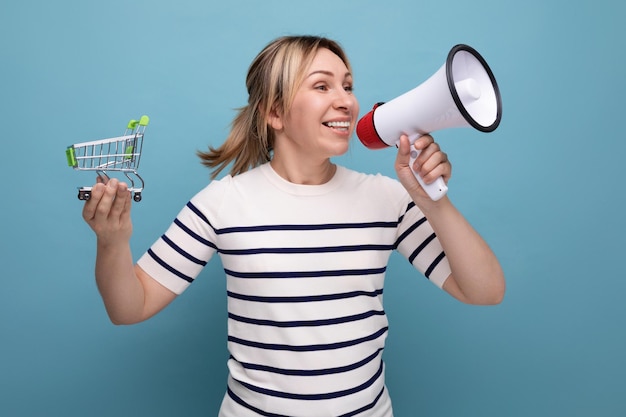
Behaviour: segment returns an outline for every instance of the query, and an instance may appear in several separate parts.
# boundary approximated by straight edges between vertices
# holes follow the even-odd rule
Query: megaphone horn
[[[412,145],[420,136],[442,129],[457,127],[472,127],[483,132],[492,132],[497,128],[501,120],[502,108],[500,93],[495,77],[483,57],[474,49],[468,45],[458,44],[451,49],[443,66],[427,80],[413,89],[385,103],[379,103],[358,121],[356,130],[358,138],[368,149],[378,149],[399,145],[400,136],[406,133]],[[448,189],[442,177],[427,185],[416,173],[416,177],[431,199],[438,200],[446,194]],[[411,168],[419,152],[412,147],[410,164]]]

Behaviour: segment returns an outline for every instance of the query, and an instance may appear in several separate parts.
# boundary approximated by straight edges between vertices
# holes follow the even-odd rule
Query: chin
[[[349,149],[349,143],[347,142],[344,144],[338,144],[331,149],[329,149],[331,156],[341,156],[345,154]]]

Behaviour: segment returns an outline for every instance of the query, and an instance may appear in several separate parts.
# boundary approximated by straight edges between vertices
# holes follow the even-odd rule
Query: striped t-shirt
[[[439,288],[450,273],[449,264],[431,227],[399,182],[381,175],[366,175],[339,166],[334,177],[324,185],[302,185],[290,183],[276,174],[268,163],[242,174],[212,182],[189,201],[163,236],[137,262],[149,275],[178,295],[191,284],[214,253],[219,253],[227,279],[229,372],[228,387],[220,412],[220,417],[273,416],[365,416],[388,417],[392,416],[391,403],[384,382],[383,352],[388,326],[383,304],[383,286],[388,260],[392,250],[397,250]]]

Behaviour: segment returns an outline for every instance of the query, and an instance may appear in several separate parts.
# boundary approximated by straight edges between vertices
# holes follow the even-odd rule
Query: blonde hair
[[[344,51],[337,42],[324,37],[312,36],[284,36],[271,41],[256,57],[250,65],[246,79],[246,85],[248,93],[248,104],[238,109],[238,113],[231,123],[231,130],[225,142],[218,148],[211,147],[205,152],[198,151],[202,164],[213,170],[210,178],[214,178],[231,163],[233,163],[229,173],[234,176],[269,161],[271,157],[274,141],[274,133],[268,122],[272,111],[283,115],[288,113],[294,97],[304,78],[304,73],[311,63],[319,49],[324,48],[328,49],[339,57],[351,72],[351,67]]]

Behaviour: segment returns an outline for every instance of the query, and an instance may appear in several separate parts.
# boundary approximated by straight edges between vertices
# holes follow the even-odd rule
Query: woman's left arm
[[[490,247],[446,196],[435,202],[422,189],[409,166],[410,143],[407,137],[403,136],[400,142],[395,168],[399,180],[407,190],[415,203],[422,211],[433,228],[445,252],[451,268],[451,274],[443,285],[444,290],[461,301],[470,304],[490,305],[501,303],[505,292],[505,279],[499,262]],[[415,148],[421,151],[415,163],[416,169],[427,184],[442,176],[446,184],[451,175],[451,166],[445,153],[441,151],[431,136],[427,135],[418,139],[414,144]]]

